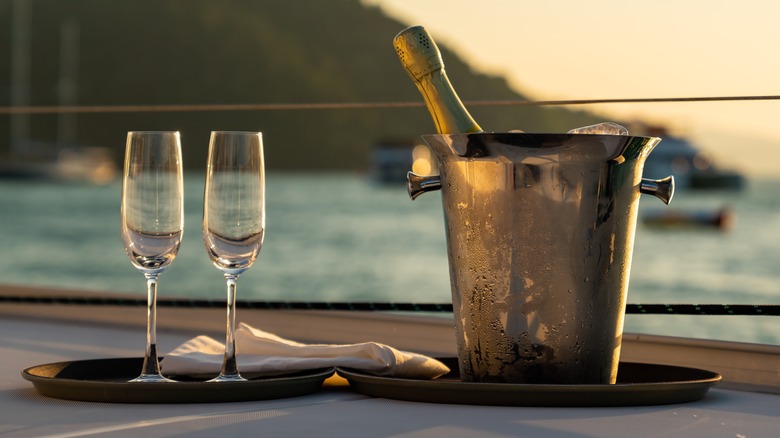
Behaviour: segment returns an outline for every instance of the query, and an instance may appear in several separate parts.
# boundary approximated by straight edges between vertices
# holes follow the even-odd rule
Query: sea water
[[[447,303],[451,301],[444,226],[440,193],[429,193],[411,202],[403,185],[380,185],[357,173],[276,173],[267,176],[267,226],[264,244],[254,265],[238,279],[238,300],[344,301]],[[628,299],[629,303],[657,304],[780,304],[780,184],[779,180],[756,180],[740,192],[679,192],[669,207],[650,196],[641,196]],[[73,185],[24,181],[0,181],[0,283],[55,287],[83,291],[104,291],[135,294],[145,298],[145,280],[125,255],[120,232],[120,181],[104,186]],[[169,269],[160,276],[159,297],[187,297],[224,300],[224,278],[210,262],[202,242],[203,174],[185,174],[185,232],[179,253]],[[627,315],[625,331],[668,335],[780,344],[780,317],[643,315]],[[642,218],[660,211],[713,211],[727,206],[735,215],[734,227],[724,231],[713,227],[653,228],[642,223]]]

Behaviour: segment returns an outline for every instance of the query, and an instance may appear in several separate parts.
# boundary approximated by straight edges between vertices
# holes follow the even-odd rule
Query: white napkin
[[[376,375],[415,379],[433,379],[449,372],[449,368],[437,360],[420,354],[400,351],[384,344],[372,342],[343,345],[317,344],[304,344],[282,338],[278,336],[252,327],[241,322],[235,333],[238,366],[241,373],[276,374],[331,367],[342,367],[356,369]],[[201,335],[186,342],[167,354],[161,364],[163,372],[170,375],[193,375],[216,374],[221,368],[225,345],[205,335]]]

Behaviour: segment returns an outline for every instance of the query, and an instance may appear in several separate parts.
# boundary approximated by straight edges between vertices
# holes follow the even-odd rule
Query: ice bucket
[[[668,203],[673,193],[673,179],[648,180],[641,177],[644,161],[660,138],[616,135],[575,134],[480,133],[423,136],[439,162],[440,176],[422,177],[409,173],[409,188],[412,199],[424,192],[441,188],[446,227],[451,286],[461,376],[464,381],[514,383],[608,384],[616,381],[639,198],[641,193],[653,194]]]

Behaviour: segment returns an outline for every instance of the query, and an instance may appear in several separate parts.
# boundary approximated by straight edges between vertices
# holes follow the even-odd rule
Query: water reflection
[[[270,173],[267,181],[268,233],[258,265],[244,275],[243,299],[342,301],[447,302],[451,301],[441,197],[432,192],[411,203],[403,185],[378,186],[360,175],[347,173]],[[675,199],[675,209],[713,208],[727,204],[735,211],[734,227],[727,233],[710,230],[667,231],[638,225],[628,299],[632,303],[777,303],[778,262],[780,243],[780,181],[751,181],[750,188],[742,193],[714,192],[707,194],[680,192]],[[119,235],[119,181],[106,186],[92,186],[0,181],[0,238],[6,263],[0,264],[0,283],[21,284],[27,280],[36,285],[73,289],[138,293],[137,273],[127,262]],[[162,298],[179,295],[223,299],[222,277],[215,275],[203,248],[200,229],[204,178],[200,173],[185,174],[185,238],[175,264],[169,269]],[[626,331],[645,331],[664,334],[780,343],[780,319],[768,317],[627,316]],[[659,205],[653,198],[640,201],[640,217]],[[92,259],[89,265],[82,264],[73,254]]]

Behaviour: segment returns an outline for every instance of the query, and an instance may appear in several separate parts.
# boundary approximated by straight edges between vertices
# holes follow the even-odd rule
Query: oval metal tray
[[[502,406],[547,406],[570,407],[636,406],[684,403],[702,399],[711,387],[721,380],[721,376],[714,372],[691,368],[673,366],[620,362],[617,383],[612,385],[586,384],[514,384],[461,382],[456,358],[439,358],[454,371],[435,380],[416,380],[374,376],[353,370],[337,368],[337,373],[348,380],[352,389],[365,395],[410,401],[439,403]]]
[[[247,374],[245,382],[206,382],[207,378],[197,378],[185,376],[172,376],[177,382],[149,383],[130,383],[126,381],[138,376],[144,358],[112,358],[52,363],[30,367],[22,371],[22,377],[31,382],[39,393],[45,396],[63,399],[100,402],[137,403],[196,403],[250,401],[292,397],[309,394],[318,390],[326,379],[335,373],[333,368],[314,370],[289,375],[268,377],[253,377]]]

